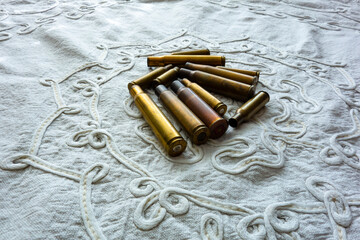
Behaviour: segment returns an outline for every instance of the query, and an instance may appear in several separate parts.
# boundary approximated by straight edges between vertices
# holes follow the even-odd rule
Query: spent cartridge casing
[[[202,121],[172,92],[163,85],[158,85],[155,89],[155,93],[166,108],[178,121],[183,127],[190,137],[192,142],[198,145],[205,143],[208,139],[210,135],[210,131]]]
[[[159,76],[155,79],[154,79],[152,83],[152,87],[154,88],[160,84],[168,86],[173,80],[177,78],[177,76],[179,69],[178,67],[174,67],[174,68],[168,70],[164,73]]]
[[[263,91],[260,91],[252,98],[245,103],[238,109],[237,110],[234,116],[229,119],[229,122],[230,126],[234,127],[234,128],[244,121],[248,120],[263,107],[264,107],[267,102],[269,102],[270,98],[269,94]]]
[[[185,87],[180,81],[176,80],[170,85],[172,90],[176,93],[180,100],[184,102],[185,104],[191,111],[197,115],[199,119],[203,121],[205,125],[209,128],[210,132],[210,138],[216,139],[222,136],[226,131],[228,127],[228,123],[225,119],[221,117],[208,105],[198,96],[189,88]]]
[[[210,50],[208,49],[199,49],[197,50],[184,51],[178,52],[174,52],[170,54],[172,55],[210,55]]]
[[[133,85],[137,85],[144,89],[145,89],[151,86],[153,80],[167,71],[173,67],[173,66],[169,64],[169,65],[162,67],[156,68],[156,69],[141,77],[129,83],[128,84],[128,89],[130,90]]]
[[[185,78],[181,80],[181,83],[185,85],[185,86],[189,88],[194,92],[203,100],[213,109],[221,116],[222,116],[226,113],[227,109],[227,107],[224,103],[219,100],[214,96],[199,85],[196,83],[192,82]]]
[[[149,67],[156,66],[164,66],[170,64],[172,64],[176,66],[184,66],[185,62],[190,62],[202,64],[205,64],[213,66],[224,66],[225,64],[225,58],[224,56],[202,55],[166,55],[164,56],[149,56],[147,59],[147,63]]]
[[[251,98],[254,94],[255,89],[254,85],[250,85],[225,78],[212,74],[207,73],[197,70],[190,70],[183,68],[179,69],[179,75],[182,77],[188,78],[208,90],[242,101],[246,101]]]
[[[232,71],[227,70],[222,68],[213,67],[213,66],[199,64],[189,63],[185,63],[185,68],[193,70],[200,70],[200,71],[212,74],[243,83],[250,85],[256,85],[257,83],[258,78],[256,76],[252,76]]]
[[[140,111],[142,115],[146,121],[150,126],[155,135],[160,141],[168,155],[173,156],[177,156],[181,154],[185,149],[187,144],[186,142],[164,114],[162,112],[149,96],[142,90],[140,86],[135,85],[130,88],[130,93],[134,100],[135,104]]]
[[[217,66],[217,68],[223,69],[235,72],[244,74],[252,76],[256,76],[259,81],[260,74],[260,71],[243,70],[241,69],[229,68],[221,66]]]

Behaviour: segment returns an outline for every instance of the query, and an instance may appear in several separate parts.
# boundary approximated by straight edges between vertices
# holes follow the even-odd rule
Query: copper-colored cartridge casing
[[[185,85],[185,86],[189,88],[194,92],[212,108],[221,116],[222,116],[226,113],[227,109],[227,106],[210,93],[204,89],[196,83],[192,82],[185,78],[180,81]]]
[[[198,145],[205,143],[208,139],[210,135],[210,131],[200,119],[180,100],[173,92],[169,90],[163,85],[159,85],[155,88],[155,92],[159,97],[159,98],[168,111],[172,113],[188,134],[192,142]]]
[[[153,89],[154,88],[160,84],[168,86],[173,80],[177,78],[177,76],[179,69],[178,67],[175,67],[167,71],[153,80],[152,85]]]
[[[139,87],[139,86],[135,85],[130,88],[130,93],[133,98],[136,105],[156,136],[164,147],[166,152],[171,156],[177,156],[181,154],[185,149],[187,144],[186,142],[175,128],[148,95]]]
[[[245,103],[238,109],[237,110],[235,115],[229,119],[229,122],[230,126],[234,127],[234,128],[244,121],[248,120],[263,107],[268,102],[269,102],[270,98],[269,94],[263,91],[260,91],[252,98]]]
[[[149,67],[154,66],[164,66],[170,64],[172,64],[178,66],[183,66],[186,62],[190,62],[202,64],[205,64],[213,66],[224,66],[225,64],[225,58],[224,56],[202,55],[166,55],[164,56],[149,56],[147,59],[147,63]]]
[[[198,70],[212,74],[226,78],[236,81],[251,85],[256,85],[258,80],[256,76],[252,76],[224,69],[211,66],[198,64],[188,63],[186,63],[184,67],[193,70]]]
[[[178,74],[182,77],[185,77],[197,83],[206,89],[241,101],[246,101],[254,95],[255,88],[254,85],[250,85],[242,83],[215,75],[196,70],[194,71],[182,68],[181,68]]]
[[[192,50],[188,51],[176,52],[171,53],[171,55],[210,55],[210,53],[209,49],[200,49],[198,50]]]
[[[189,109],[199,117],[199,119],[203,121],[210,131],[210,138],[216,139],[222,136],[226,131],[228,127],[228,124],[226,120],[218,115],[215,111],[190,89],[186,87],[179,81],[175,80],[171,85],[171,88],[185,104]]]
[[[229,68],[221,66],[217,66],[218,68],[227,70],[239,73],[248,75],[252,76],[256,76],[259,81],[260,74],[260,71],[256,71],[246,70],[239,69]]]
[[[160,67],[141,77],[129,83],[128,84],[128,89],[130,90],[133,85],[137,85],[144,89],[150,87],[153,80],[167,71],[172,68],[172,65],[168,65],[164,67]]]

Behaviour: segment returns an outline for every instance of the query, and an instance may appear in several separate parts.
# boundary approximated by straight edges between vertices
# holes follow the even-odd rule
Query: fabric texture
[[[360,239],[360,67],[360,6],[357,0],[327,1],[220,1],[216,0],[192,1],[50,0],[46,1],[26,0],[2,0],[0,5],[0,124],[0,239],[269,239]],[[127,89],[127,83],[150,72],[145,57],[207,47],[213,55],[225,55],[227,67],[262,71],[256,91],[267,91],[271,101],[255,116],[235,129],[229,128],[225,135],[200,146],[192,145],[181,127],[161,105],[153,91],[147,91],[189,143],[182,156],[174,158],[167,156],[136,107]],[[226,118],[231,117],[242,103],[215,93],[228,107]]]

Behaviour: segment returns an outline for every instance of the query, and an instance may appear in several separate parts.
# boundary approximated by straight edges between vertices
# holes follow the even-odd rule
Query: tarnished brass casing
[[[259,81],[260,74],[260,71],[256,71],[246,70],[239,69],[229,68],[221,66],[217,66],[218,68],[227,70],[235,72],[244,74],[252,76],[256,76]]]
[[[176,52],[171,53],[171,55],[210,55],[210,53],[209,49],[200,49],[198,50],[192,50],[188,51]]]
[[[231,127],[236,127],[241,123],[244,121],[248,120],[264,106],[268,102],[269,102],[270,98],[269,94],[263,91],[260,91],[252,98],[245,103],[238,109],[237,110],[235,115],[229,119],[229,123]]]
[[[150,87],[153,80],[167,71],[173,67],[171,64],[168,65],[164,67],[160,67],[141,77],[129,83],[128,84],[128,89],[130,90],[133,85],[137,85],[144,89]]]
[[[194,92],[212,108],[221,116],[222,116],[226,113],[227,109],[227,106],[210,93],[204,89],[196,83],[192,82],[185,78],[181,80],[181,83],[185,85],[185,86],[189,88]]]
[[[173,92],[169,90],[163,85],[159,85],[155,88],[155,92],[161,101],[168,111],[172,113],[173,115],[183,127],[190,137],[192,142],[198,145],[205,143],[208,139],[210,135],[210,131],[200,119],[180,100]]]
[[[236,81],[244,83],[251,85],[256,85],[258,80],[256,76],[252,76],[224,69],[206,65],[189,63],[186,63],[184,67],[193,70],[198,70],[212,74],[226,78]]]
[[[154,88],[160,84],[168,86],[173,80],[177,78],[177,76],[179,69],[178,67],[175,67],[167,71],[153,80],[152,85],[153,89]]]
[[[135,85],[130,88],[130,93],[133,98],[136,105],[140,111],[142,115],[151,128],[154,133],[164,147],[166,152],[171,156],[177,156],[181,154],[185,149],[187,144],[186,142],[175,128],[152,100],[138,85]]]
[[[192,112],[196,114],[199,118],[199,119],[203,121],[210,131],[210,138],[216,139],[222,136],[226,131],[228,127],[228,123],[225,119],[221,117],[208,105],[198,96],[189,88],[185,87],[182,83],[176,80],[170,85],[171,88]]]
[[[254,95],[255,86],[242,83],[215,75],[196,70],[195,71],[181,68],[178,74],[182,77],[185,77],[197,83],[206,89],[241,101],[246,101]]]
[[[225,64],[225,58],[224,56],[202,55],[166,55],[164,56],[149,56],[147,59],[147,63],[149,67],[156,66],[164,66],[170,64],[172,64],[178,66],[183,66],[186,62],[190,62],[215,66],[224,66]]]

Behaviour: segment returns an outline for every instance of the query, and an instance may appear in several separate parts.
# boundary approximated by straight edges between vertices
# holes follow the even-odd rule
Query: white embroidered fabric
[[[22,1],[2,0],[0,4],[0,119],[1,123],[0,156],[0,239],[190,239],[194,240],[243,239],[324,239],[355,240],[360,238],[360,7],[358,0],[327,1],[235,1],[205,0],[201,1],[73,0]],[[200,146],[192,145],[181,126],[161,107],[188,142],[188,148],[180,157],[168,157],[133,103],[126,86],[129,82],[149,72],[146,62],[147,56],[208,47],[213,55],[225,55],[227,67],[262,71],[257,89],[270,93],[271,100],[254,118],[235,129],[229,128],[224,136]],[[229,106],[225,117],[229,118],[242,103],[220,95],[214,94]],[[159,103],[154,93],[148,90],[151,97]]]

